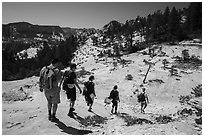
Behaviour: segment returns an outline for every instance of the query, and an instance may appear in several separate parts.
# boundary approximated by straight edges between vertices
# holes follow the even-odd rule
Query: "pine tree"
[[[175,7],[173,7],[170,13],[169,18],[168,27],[169,25],[168,31],[169,29],[169,35],[168,39],[173,42],[176,40],[177,35],[177,31],[180,30],[180,18],[178,14],[178,12]]]
[[[187,18],[189,27],[191,31],[195,31],[201,29],[202,29],[202,3],[200,2],[194,2],[190,3],[188,10],[188,13]]]

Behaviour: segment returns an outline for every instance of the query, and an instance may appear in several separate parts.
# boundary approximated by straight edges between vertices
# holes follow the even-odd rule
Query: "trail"
[[[201,69],[188,74],[180,73],[181,77],[169,77],[169,71],[163,69],[161,61],[165,58],[171,61],[173,56],[180,55],[180,50],[179,46],[164,46],[163,50],[167,53],[168,57],[155,57],[153,62],[159,61],[151,69],[146,79],[147,83],[146,86],[150,102],[147,107],[144,114],[140,113],[140,105],[137,101],[137,97],[134,93],[136,89],[140,89],[143,79],[148,67],[143,61],[144,59],[148,60],[150,55],[143,55],[139,53],[135,53],[122,56],[126,60],[130,60],[130,62],[123,67],[119,63],[115,70],[113,70],[113,58],[108,58],[109,63],[105,63],[105,59],[97,62],[95,56],[101,49],[90,45],[90,42],[87,42],[88,47],[84,46],[74,59],[79,64],[77,71],[80,71],[82,66],[87,71],[89,71],[93,73],[95,77],[96,98],[93,106],[93,112],[87,112],[88,108],[84,99],[77,89],[77,98],[75,106],[75,110],[77,114],[75,119],[68,117],[69,103],[63,90],[61,92],[61,99],[56,116],[58,117],[60,121],[56,123],[48,121],[47,116],[47,103],[44,94],[39,91],[37,82],[39,78],[35,77],[28,78],[23,80],[15,81],[2,82],[2,93],[12,90],[17,90],[21,87],[32,95],[32,98],[24,101],[8,102],[2,102],[2,134],[5,135],[85,135],[176,135],[191,135],[202,134],[202,125],[195,124],[195,118],[197,118],[194,114],[181,117],[178,112],[185,108],[192,108],[189,106],[182,106],[179,102],[178,96],[182,95],[187,95],[191,94],[193,88],[202,82]],[[104,106],[104,100],[109,94],[114,85],[118,85],[121,103],[120,101],[117,115],[110,113],[111,109],[111,105]],[[161,116],[168,116],[172,118],[172,121],[165,123],[159,123],[156,119]],[[193,52],[190,54],[197,54],[202,55],[202,51],[200,51],[195,47],[191,47]],[[89,75],[85,75],[79,78],[80,81],[84,81],[88,80]],[[128,80],[125,79],[128,74],[132,74],[133,80]],[[92,123],[88,118],[93,118],[96,123]],[[197,102],[202,102],[202,99],[196,98]],[[164,81],[160,83],[155,79]],[[83,84],[79,86],[83,89]],[[174,53],[171,52],[173,48]]]

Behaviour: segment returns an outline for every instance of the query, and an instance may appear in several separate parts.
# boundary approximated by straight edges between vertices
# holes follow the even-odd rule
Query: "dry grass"
[[[107,120],[108,119],[103,117],[96,115],[92,116],[89,116],[84,119],[80,121],[80,124],[86,127],[91,126],[95,127],[96,126],[100,126],[100,124],[105,124]]]
[[[3,101],[9,102],[16,101],[21,101],[31,98],[30,93],[24,90],[23,89],[22,87],[21,89],[17,90],[11,90],[3,93],[2,96]]]
[[[131,116],[127,114],[122,113],[117,115],[122,118],[123,119],[124,119],[125,124],[126,122],[126,126],[132,126],[136,124],[140,124],[140,125],[144,123],[149,124],[155,124],[151,121],[143,118],[139,118],[132,116]]]

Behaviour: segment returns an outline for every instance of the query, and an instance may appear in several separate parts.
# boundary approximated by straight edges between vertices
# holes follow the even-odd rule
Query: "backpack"
[[[40,84],[42,85],[39,85],[43,88],[41,89],[50,89],[51,86],[49,80],[50,82],[50,78],[52,80],[52,84],[55,79],[56,81],[56,78],[54,70],[55,68],[52,69],[47,67],[47,65],[43,73],[42,72],[42,76],[40,78]],[[54,72],[51,74],[53,75],[49,76],[49,72],[52,71]]]
[[[63,84],[63,90],[68,90],[68,84],[67,86],[71,73],[70,71],[65,71],[63,78],[64,76],[65,78]],[[67,73],[66,77],[65,74],[65,73]]]
[[[86,95],[89,88],[90,82],[88,81],[84,83],[83,94],[84,95]]]
[[[141,93],[137,95],[138,102],[142,102],[145,101],[145,97],[144,93]]]

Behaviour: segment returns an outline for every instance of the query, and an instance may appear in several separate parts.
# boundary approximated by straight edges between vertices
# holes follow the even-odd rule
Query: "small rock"
[[[37,115],[33,115],[35,116],[30,116],[29,119],[34,119],[32,118],[37,117]]]

